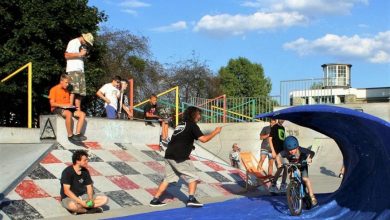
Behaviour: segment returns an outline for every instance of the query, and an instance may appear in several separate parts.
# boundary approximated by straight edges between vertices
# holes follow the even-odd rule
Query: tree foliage
[[[235,97],[249,97],[268,96],[271,90],[272,85],[270,79],[267,77],[265,77],[263,68],[261,64],[251,63],[248,59],[241,57],[237,59],[230,59],[227,66],[220,69],[219,72],[220,87],[222,92],[228,96]]]
[[[201,61],[193,54],[192,58],[188,59],[184,61],[180,61],[173,65],[169,68],[170,78],[170,82],[172,86],[180,85],[180,95],[182,101],[189,102],[190,97],[194,97],[211,98],[215,96],[218,92],[215,85],[219,82],[213,75],[212,72],[206,63]]]
[[[41,96],[47,95],[50,87],[58,83],[60,74],[65,72],[65,63],[64,54],[68,41],[79,36],[84,32],[90,32],[96,35],[99,22],[106,21],[106,15],[94,7],[87,6],[87,0],[53,0],[49,1],[41,0],[9,0],[0,2],[0,77],[3,78],[28,62],[33,62],[33,111],[36,118],[39,114],[47,112],[49,108],[47,99]],[[0,83],[0,93],[2,97],[2,101],[8,104],[1,109],[0,116],[2,120],[0,124],[5,125],[11,125],[26,124],[27,114],[26,109],[27,86],[25,73],[19,73],[17,76],[4,83]],[[99,46],[93,50],[95,55],[89,59],[90,64],[98,61],[95,58],[99,57]],[[7,120],[10,114],[16,114],[14,122]],[[96,71],[93,67],[89,71]]]

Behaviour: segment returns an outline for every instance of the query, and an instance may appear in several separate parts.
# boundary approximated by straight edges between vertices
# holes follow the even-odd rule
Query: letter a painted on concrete
[[[48,119],[46,120],[44,128],[40,137],[40,139],[56,139],[56,135],[54,129],[50,120],[50,118],[46,118]]]

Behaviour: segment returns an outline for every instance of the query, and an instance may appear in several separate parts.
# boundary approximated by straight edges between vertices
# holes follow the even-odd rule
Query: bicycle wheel
[[[301,214],[302,210],[302,199],[300,196],[300,185],[296,180],[295,182],[294,180],[290,182],[287,188],[287,192],[286,193],[288,206],[290,211],[291,215],[296,216]]]

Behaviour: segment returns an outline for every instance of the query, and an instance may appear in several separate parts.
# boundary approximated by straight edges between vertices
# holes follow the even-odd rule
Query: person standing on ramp
[[[165,178],[159,186],[154,198],[151,200],[150,205],[154,207],[167,205],[160,200],[160,196],[163,194],[170,184],[178,181],[180,176],[185,176],[188,182],[188,189],[189,197],[187,203],[187,207],[202,207],[203,205],[194,197],[199,178],[196,174],[195,168],[189,157],[193,148],[194,140],[198,140],[203,143],[207,142],[220,133],[222,128],[218,127],[209,134],[205,135],[203,134],[197,124],[197,123],[201,118],[201,110],[192,106],[186,109],[183,116],[183,120],[175,129],[171,139],[165,152]]]

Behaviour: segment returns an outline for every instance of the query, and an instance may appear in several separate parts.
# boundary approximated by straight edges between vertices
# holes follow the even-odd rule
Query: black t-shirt
[[[61,192],[60,190],[61,195],[61,199],[63,199],[67,197],[64,193],[63,184],[65,184],[70,185],[70,189],[76,196],[80,196],[87,193],[86,185],[91,185],[93,182],[90,175],[88,170],[85,168],[81,168],[81,174],[79,175],[77,174],[72,165],[66,168],[62,173],[61,178]]]
[[[181,122],[175,129],[167,148],[165,155],[165,159],[172,159],[178,162],[181,162],[189,159],[189,155],[190,155],[193,148],[194,140],[196,140],[203,135],[203,134],[197,124],[193,122]]]
[[[158,115],[157,108],[157,104],[152,105],[149,101],[146,105],[145,103],[144,110],[144,118],[148,120],[155,119],[157,118],[147,117],[146,114],[147,112],[154,115]]]
[[[285,129],[282,125],[276,124],[271,127],[270,137],[272,137],[272,143],[277,154],[281,152],[283,150],[283,146],[285,137]]]

